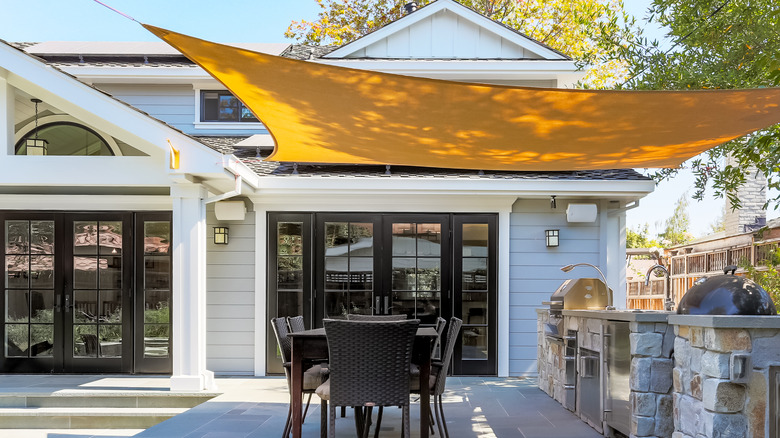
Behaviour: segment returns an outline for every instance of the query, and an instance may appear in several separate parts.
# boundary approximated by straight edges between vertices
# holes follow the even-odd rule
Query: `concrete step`
[[[0,408],[0,429],[145,429],[184,412],[189,408],[169,408],[155,407],[133,408],[87,407],[18,407],[14,408]]]
[[[4,391],[0,396],[0,408],[22,408],[45,407],[88,408],[92,407],[113,408],[190,408],[198,405],[220,394],[218,393],[186,393],[163,391],[112,391],[62,390],[54,392],[20,392]]]

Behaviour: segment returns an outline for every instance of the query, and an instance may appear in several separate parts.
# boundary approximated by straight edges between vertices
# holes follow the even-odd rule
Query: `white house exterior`
[[[507,376],[535,375],[537,342],[535,312],[565,278],[593,275],[585,269],[564,274],[559,267],[584,261],[601,267],[615,292],[614,303],[625,303],[625,211],[653,189],[653,182],[631,170],[560,172],[492,172],[376,166],[338,166],[263,162],[273,145],[265,127],[199,68],[161,43],[49,43],[0,46],[0,199],[5,275],[3,307],[5,349],[0,361],[1,372],[81,372],[170,373],[172,390],[202,389],[211,386],[213,373],[259,375],[280,371],[268,321],[277,315],[303,314],[311,327],[324,317],[353,312],[402,312],[430,323],[438,316],[463,318],[465,324],[456,354],[455,373]],[[251,49],[323,63],[441,79],[554,88],[571,86],[579,77],[572,59],[449,0],[440,0],[335,51],[284,45],[250,45]],[[39,99],[37,122],[41,136],[52,135],[46,156],[28,155],[27,140],[35,140],[36,112],[32,99]],[[569,222],[566,212],[569,204],[595,204],[598,213],[592,222]],[[215,244],[214,227],[229,228],[229,244]],[[559,230],[560,246],[545,246],[545,230]],[[231,201],[243,203],[246,211],[215,215]]]

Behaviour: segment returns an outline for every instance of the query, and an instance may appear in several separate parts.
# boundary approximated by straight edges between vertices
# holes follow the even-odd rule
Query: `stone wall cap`
[[[645,311],[623,310],[563,310],[562,313],[565,316],[571,316],[598,319],[633,322],[666,322],[668,317],[674,314],[672,312],[662,311]]]
[[[780,329],[780,317],[771,315],[680,315],[674,314],[669,316],[668,321],[672,325],[680,325],[713,328],[749,328]]]

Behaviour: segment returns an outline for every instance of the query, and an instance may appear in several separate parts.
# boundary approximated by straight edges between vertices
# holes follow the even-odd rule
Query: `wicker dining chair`
[[[271,324],[277,341],[282,360],[291,400],[293,396],[302,396],[302,394],[292,394],[291,377],[290,371],[291,363],[291,342],[288,336],[288,325],[287,318],[283,317],[271,319]],[[302,418],[302,422],[304,421],[308,410],[312,395],[319,385],[321,385],[325,378],[326,372],[321,365],[317,364],[305,370],[303,381],[303,394],[308,394],[306,405]],[[292,428],[292,405],[290,403],[286,422],[282,437],[286,438],[290,435]],[[321,406],[321,427],[326,427],[326,420],[327,402],[322,399]],[[324,437],[324,430],[322,434]]]
[[[442,402],[442,395],[445,389],[447,376],[453,353],[455,344],[462,324],[462,320],[453,316],[449,323],[449,327],[441,360],[432,362],[429,384],[430,394],[434,404],[433,411],[436,417],[436,422],[439,432],[441,438],[449,438]],[[416,373],[412,371],[411,393],[420,393],[419,368]]]
[[[441,360],[441,355],[439,349],[441,345],[441,338],[447,323],[446,319],[438,316],[435,328],[438,336],[433,346],[432,351],[432,360]]]
[[[410,387],[409,372],[415,336],[420,320],[388,321],[379,322],[363,321],[323,320],[328,339],[330,372],[328,380],[317,389],[316,393],[330,404],[328,433],[331,438],[335,437],[336,406],[366,407],[364,418],[365,423],[362,428],[363,437],[368,437],[373,406],[400,406],[403,410],[403,437],[410,437],[409,391]]]
[[[289,330],[292,333],[301,332],[306,330],[304,322],[304,317],[299,315],[300,316],[287,317],[287,322]]]
[[[353,314],[348,314],[347,319],[351,321],[402,321],[407,319],[407,316],[405,314],[393,315],[375,315]]]

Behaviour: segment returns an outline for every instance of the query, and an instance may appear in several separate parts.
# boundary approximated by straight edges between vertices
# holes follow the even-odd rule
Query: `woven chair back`
[[[450,321],[446,341],[441,360],[443,365],[437,375],[437,379],[434,386],[433,395],[441,395],[444,391],[446,383],[446,377],[448,373],[456,341],[462,324],[462,320],[453,316]]]
[[[402,314],[400,315],[374,315],[352,314],[348,314],[347,319],[351,321],[402,321],[407,319],[407,316]]]
[[[436,359],[440,359],[440,352],[439,350],[441,343],[442,336],[447,322],[444,318],[438,316],[435,328],[438,336],[433,346],[432,351],[433,356],[432,357]]]
[[[288,335],[288,330],[287,321],[285,317],[271,319],[271,324],[275,335],[281,355],[282,362],[285,363],[291,361],[291,342],[287,335]]]
[[[303,316],[296,316],[292,317],[287,317],[287,321],[290,333],[294,333],[301,332],[306,330]]]
[[[404,406],[409,404],[409,371],[415,335],[420,320],[381,322],[330,320],[323,321],[328,340],[329,352],[330,403],[334,406]]]

